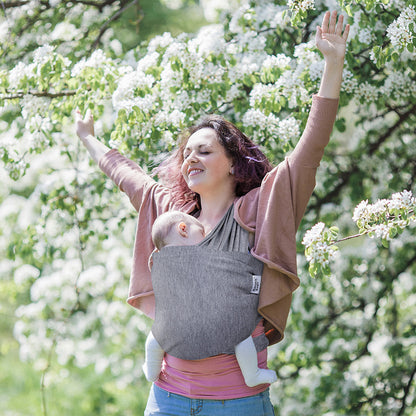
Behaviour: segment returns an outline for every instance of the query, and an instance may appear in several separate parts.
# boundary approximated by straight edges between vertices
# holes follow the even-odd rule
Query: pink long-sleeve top
[[[254,189],[234,201],[234,219],[245,229],[255,234],[255,240],[251,251],[252,255],[264,263],[261,288],[259,298],[259,312],[265,319],[265,331],[271,344],[280,341],[283,337],[292,298],[292,293],[299,285],[296,263],[296,233],[315,185],[315,175],[332,130],[338,106],[338,100],[320,97],[314,94],[310,112],[306,126],[301,138],[292,153],[264,177],[260,187]],[[108,177],[112,179],[119,188],[127,194],[133,206],[138,212],[138,223],[134,248],[128,303],[144,312],[147,316],[154,317],[155,304],[148,264],[148,259],[154,248],[151,238],[151,230],[154,220],[162,213],[176,208],[190,214],[195,208],[195,203],[191,202],[180,206],[174,204],[170,195],[170,190],[150,177],[135,163],[123,156],[117,150],[110,150],[99,160],[99,166]]]

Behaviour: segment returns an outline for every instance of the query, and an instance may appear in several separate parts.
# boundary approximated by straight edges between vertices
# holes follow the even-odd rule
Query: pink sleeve
[[[328,143],[332,131],[336,116],[338,107],[338,99],[333,99],[325,98],[314,95],[310,112],[306,126],[304,131],[294,150],[286,160],[290,177],[291,196],[295,221],[295,229],[297,230],[306,209],[308,203],[316,184],[316,171],[323,156],[325,147]]]
[[[113,149],[108,152],[100,159],[99,164],[100,169],[118,186],[120,190],[126,193],[135,209],[139,211],[146,199],[151,198],[154,204],[166,207],[170,205],[170,195],[169,190],[154,180],[140,167],[134,162],[120,154],[117,150]]]

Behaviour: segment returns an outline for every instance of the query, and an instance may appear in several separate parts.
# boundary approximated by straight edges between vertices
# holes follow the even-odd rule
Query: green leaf
[[[346,129],[346,122],[345,118],[340,118],[335,121],[335,126],[339,132],[344,132]]]
[[[348,15],[348,16],[352,17],[353,15],[351,8],[351,6],[350,5],[346,5],[344,9]]]

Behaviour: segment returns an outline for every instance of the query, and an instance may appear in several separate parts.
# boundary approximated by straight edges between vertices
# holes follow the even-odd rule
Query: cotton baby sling
[[[152,329],[152,333],[164,351],[177,358],[189,360],[201,359],[220,354],[234,354],[234,349],[237,344],[250,336],[261,318],[257,311],[261,276],[264,264],[249,254],[249,233],[233,219],[233,204],[220,222],[202,242],[194,246],[168,246],[153,254],[152,281],[155,297],[155,319]],[[268,340],[264,334],[254,339],[257,351],[267,348]]]

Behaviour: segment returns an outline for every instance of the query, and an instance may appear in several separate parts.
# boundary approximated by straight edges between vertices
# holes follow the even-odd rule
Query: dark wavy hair
[[[189,128],[184,132],[178,149],[166,160],[157,168],[156,172],[163,183],[171,189],[173,201],[180,204],[195,200],[199,202],[199,195],[191,191],[187,185],[181,173],[181,167],[184,160],[183,154],[188,140],[191,135],[201,129],[206,128],[211,128],[215,131],[220,144],[224,147],[226,154],[233,162],[235,183],[236,184],[235,191],[236,196],[242,196],[260,185],[263,178],[273,167],[259,147],[253,142],[232,123],[217,115],[211,115],[206,117],[198,124]]]

